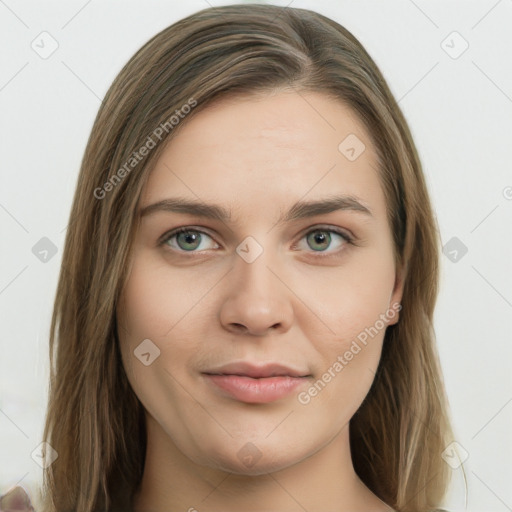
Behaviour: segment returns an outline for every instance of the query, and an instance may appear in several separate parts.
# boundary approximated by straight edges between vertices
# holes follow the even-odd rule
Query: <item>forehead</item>
[[[159,201],[175,195],[224,204],[243,215],[253,215],[260,209],[280,208],[301,199],[313,199],[339,193],[358,197],[377,213],[385,211],[385,200],[380,186],[375,149],[363,124],[355,113],[343,103],[320,93],[304,92],[281,92],[263,97],[246,96],[220,100],[205,108],[184,124],[162,153],[150,175],[143,194],[142,202],[146,204]]]

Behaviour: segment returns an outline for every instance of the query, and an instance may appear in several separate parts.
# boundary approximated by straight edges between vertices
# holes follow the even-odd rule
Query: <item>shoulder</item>
[[[6,494],[0,495],[0,512],[7,512],[11,511],[22,512],[35,512],[28,494],[27,493],[24,488],[20,486],[16,486],[7,492]]]

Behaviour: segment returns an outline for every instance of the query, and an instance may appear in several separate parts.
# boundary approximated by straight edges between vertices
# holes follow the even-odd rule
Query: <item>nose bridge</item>
[[[258,237],[266,239],[262,243],[252,236],[247,236],[236,248],[236,257],[230,279],[229,292],[222,305],[221,320],[225,327],[230,329],[244,326],[246,330],[256,334],[263,334],[270,328],[288,329],[292,320],[293,312],[287,288],[275,274],[279,274],[282,267],[276,247],[270,247],[270,237]]]
[[[271,236],[258,235],[258,240],[253,236],[248,236],[236,247],[237,258],[234,265],[235,277],[240,288],[249,293],[263,294],[273,291],[274,298],[277,290],[272,290],[279,282],[268,268],[274,269],[279,268],[280,264],[277,257],[277,247],[272,247],[271,240]]]

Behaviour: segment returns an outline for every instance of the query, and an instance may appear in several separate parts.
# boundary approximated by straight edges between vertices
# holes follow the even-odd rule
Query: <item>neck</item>
[[[393,510],[380,500],[363,484],[354,471],[350,454],[349,429],[347,425],[328,443],[312,455],[283,469],[254,476],[231,473],[207,466],[196,464],[181,452],[153,418],[148,415],[146,421],[148,438],[144,471],[141,484],[134,497],[134,512],[232,512],[239,511],[320,512],[389,512]]]

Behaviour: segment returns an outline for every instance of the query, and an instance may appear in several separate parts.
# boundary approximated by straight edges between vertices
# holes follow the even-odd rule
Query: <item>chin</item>
[[[283,470],[299,462],[309,455],[306,453],[298,453],[297,448],[294,448],[276,438],[277,445],[265,439],[268,433],[263,435],[259,440],[249,441],[241,441],[234,439],[230,444],[225,446],[225,450],[220,451],[217,447],[214,453],[209,456],[207,460],[195,461],[215,469],[239,475],[256,476],[262,475]]]
[[[279,460],[270,460],[263,457],[253,465],[247,464],[237,458],[226,459],[211,461],[209,465],[212,468],[233,474],[243,476],[260,476],[283,470],[297,462],[291,460],[287,457],[279,458]]]

